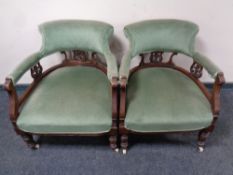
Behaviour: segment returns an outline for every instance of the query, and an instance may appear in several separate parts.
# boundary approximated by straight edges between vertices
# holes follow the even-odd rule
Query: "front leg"
[[[128,143],[128,135],[125,134],[121,136],[121,146],[123,154],[126,154],[127,153]]]
[[[117,77],[113,77],[111,81],[112,89],[112,127],[109,138],[110,146],[115,152],[119,152],[118,145],[117,146],[118,138],[118,117],[117,119],[118,115],[118,79]]]
[[[39,149],[40,145],[36,142],[34,140],[32,135],[27,133],[22,133],[24,132],[20,133],[20,134],[24,141],[26,143],[29,148],[34,149]]]
[[[115,151],[115,152],[119,152],[119,150],[117,146],[117,135],[113,135],[109,136],[109,142],[111,149]]]
[[[204,151],[205,143],[206,140],[210,134],[210,132],[208,130],[204,129],[205,130],[201,130],[198,134],[198,150],[199,152],[203,152]]]
[[[198,148],[199,152],[203,152],[204,151],[205,143],[206,140],[213,131],[214,130],[217,119],[217,117],[214,117],[214,118],[211,124],[208,128],[202,129],[203,130],[199,131],[198,136]]]

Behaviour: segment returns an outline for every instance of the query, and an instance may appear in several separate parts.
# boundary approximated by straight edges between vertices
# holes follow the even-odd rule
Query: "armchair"
[[[9,95],[10,100],[9,109],[10,119],[17,134],[21,136],[28,146],[34,149],[39,148],[39,144],[33,139],[33,135],[80,136],[90,136],[109,135],[110,147],[117,152],[117,90],[118,74],[116,61],[109,48],[109,39],[113,33],[113,27],[106,23],[94,21],[74,20],[63,20],[44,23],[39,28],[43,38],[43,44],[41,50],[25,59],[15,70],[8,75],[4,86]],[[61,52],[64,56],[63,62],[44,71],[39,61],[43,58],[55,52]],[[33,79],[32,83],[21,96],[18,96],[15,86],[19,80],[27,71],[31,71],[31,75]],[[106,65],[100,61],[100,56],[106,59]]]
[[[197,25],[187,21],[175,20],[149,20],[127,25],[124,29],[125,34],[130,43],[130,47],[127,53],[123,58],[120,68],[120,84],[121,88],[119,120],[119,130],[123,151],[125,155],[128,147],[128,138],[129,134],[152,134],[163,133],[186,132],[199,131],[198,138],[198,148],[201,153],[204,150],[205,140],[213,130],[220,111],[220,91],[221,87],[224,83],[224,76],[221,70],[212,62],[206,57],[195,51],[194,47],[195,41],[195,37],[199,30]],[[178,54],[183,54],[192,58],[193,62],[189,70],[176,65],[172,58]],[[211,93],[199,79],[202,75],[203,68],[216,80]],[[130,69],[131,59],[140,54],[141,60],[137,66]],[[170,54],[168,61],[164,61],[164,56]]]

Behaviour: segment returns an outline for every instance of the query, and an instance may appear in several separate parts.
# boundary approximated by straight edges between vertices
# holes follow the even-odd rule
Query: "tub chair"
[[[109,40],[113,33],[113,26],[102,22],[78,20],[62,20],[43,23],[39,28],[43,38],[43,44],[41,50],[31,55],[27,58],[13,71],[8,75],[4,86],[9,95],[10,103],[10,119],[17,134],[21,136],[28,146],[34,149],[39,148],[39,144],[33,138],[34,135],[55,136],[92,136],[109,135],[110,148],[117,151],[117,88],[118,74],[116,61],[109,48]],[[18,96],[15,86],[19,79],[28,71],[30,71],[33,81],[21,96]],[[61,62],[48,69],[44,70],[40,62],[41,59],[56,52],[62,53]],[[103,62],[101,58],[106,59],[106,64]]]
[[[224,82],[223,72],[209,59],[205,56],[194,50],[195,38],[199,30],[197,25],[187,21],[175,20],[149,20],[128,25],[124,28],[124,32],[130,43],[130,47],[127,53],[123,58],[120,68],[120,83],[121,87],[119,121],[119,129],[121,146],[125,155],[128,145],[128,138],[129,134],[149,134],[164,133],[185,132],[198,131],[198,147],[201,152],[204,150],[205,140],[213,130],[219,114],[220,108],[220,89]],[[183,54],[193,59],[190,69],[183,68],[175,64],[174,59],[178,54]],[[199,79],[202,75],[203,69],[206,69],[215,81],[212,89],[210,92]],[[131,59],[138,55],[141,57],[139,64],[130,69]]]

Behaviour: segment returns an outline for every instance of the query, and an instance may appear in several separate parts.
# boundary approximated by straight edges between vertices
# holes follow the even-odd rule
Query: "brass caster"
[[[39,143],[38,145],[37,143],[35,146],[35,149],[39,149],[40,147]]]
[[[115,149],[113,150],[118,153],[119,152],[119,148],[117,148]]]
[[[123,155],[126,155],[127,151],[128,150],[124,149],[122,151]]]
[[[204,150],[204,147],[200,146],[199,145],[198,150],[201,154]]]
[[[36,150],[40,148],[40,144],[34,144],[30,147],[35,150]]]

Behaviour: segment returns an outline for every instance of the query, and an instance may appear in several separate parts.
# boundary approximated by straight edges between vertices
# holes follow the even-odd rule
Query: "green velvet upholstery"
[[[57,21],[47,22],[39,26],[39,29],[43,37],[43,47],[42,45],[43,54],[47,55],[49,53],[53,53],[57,51],[74,50],[78,48],[81,50],[87,50],[97,52],[104,54],[106,47],[107,49],[109,44],[108,41],[109,37],[113,34],[113,27],[109,24],[101,22],[92,21],[72,20]]]
[[[161,132],[184,131],[201,129],[210,125],[213,119],[210,105],[207,99],[195,83],[183,74],[175,70],[167,68],[147,68],[139,71],[132,75],[129,79],[127,91],[127,105],[126,112],[125,127],[131,130],[141,132]]]
[[[211,62],[208,58],[196,53],[194,47],[195,41],[195,37],[198,32],[198,26],[195,24],[187,21],[175,20],[150,20],[139,22],[125,26],[124,31],[126,36],[129,40],[130,44],[130,48],[123,58],[120,69],[120,77],[128,77],[129,75],[130,63],[132,58],[140,53],[145,53],[153,51],[175,52],[184,54],[191,57],[200,64],[203,65],[214,78],[221,70]]]
[[[138,55],[139,53],[155,51],[171,51],[184,53],[192,56],[194,49],[195,37],[198,31],[198,27],[197,25],[187,21],[173,20],[149,20],[145,21],[139,22],[125,26],[124,31],[126,36],[130,41],[131,46],[132,56]]]
[[[21,63],[8,77],[13,80],[13,83],[15,83],[19,80],[22,75],[42,58],[53,53],[62,51],[73,50],[81,50],[88,51],[97,52],[103,55],[106,60],[107,66],[107,73],[110,80],[114,77],[118,76],[117,64],[115,58],[111,52],[109,46],[109,40],[113,33],[113,27],[109,24],[101,22],[96,21],[80,20],[61,20],[59,21],[54,21],[45,23],[39,26],[39,28],[43,38],[43,44],[40,51],[30,56]]]
[[[208,58],[205,56],[197,52],[195,52],[193,56],[193,59],[198,63],[202,65],[213,78],[215,78],[216,77],[218,73],[222,72],[222,70]]]
[[[39,52],[35,53],[34,53],[30,55],[26,58],[18,65],[17,66],[6,78],[11,79],[14,85],[15,85],[19,80],[25,73],[26,72],[42,58],[43,57],[41,57]]]
[[[67,67],[65,68],[61,68],[56,70],[44,78],[23,106],[17,121],[17,125],[21,130],[34,133],[103,133],[108,131],[111,129],[112,121],[112,115],[111,106],[112,102],[111,97],[111,86],[105,74],[97,69],[88,67]]]

